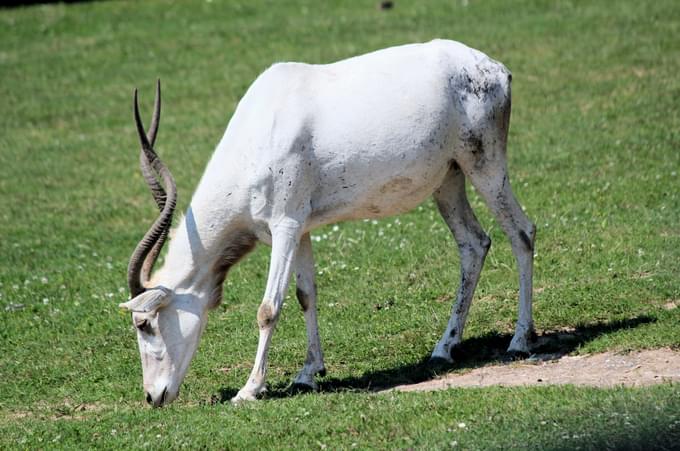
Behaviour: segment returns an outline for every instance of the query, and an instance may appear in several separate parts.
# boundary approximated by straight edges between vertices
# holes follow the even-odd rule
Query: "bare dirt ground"
[[[537,354],[524,361],[480,367],[465,373],[448,374],[439,378],[414,384],[400,385],[389,389],[401,391],[424,391],[463,387],[551,385],[568,384],[599,387],[626,386],[644,386],[672,381],[680,383],[680,352],[666,348],[625,353],[615,353],[609,352],[598,354],[578,356],[562,356],[558,354]]]

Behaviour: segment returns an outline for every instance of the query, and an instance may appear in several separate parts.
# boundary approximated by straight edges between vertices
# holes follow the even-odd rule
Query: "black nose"
[[[150,392],[145,392],[146,397],[145,398],[147,403],[154,407],[160,407],[164,405],[166,401],[167,393],[168,395],[167,388],[166,386],[163,390],[159,398],[154,399],[152,396]]]

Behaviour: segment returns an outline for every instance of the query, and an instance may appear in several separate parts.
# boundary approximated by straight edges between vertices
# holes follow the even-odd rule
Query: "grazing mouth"
[[[148,404],[155,408],[161,407],[166,403],[168,392],[166,387],[161,394],[161,396],[156,400],[154,400],[150,393],[147,392],[146,396],[146,400]]]
[[[167,386],[163,391],[161,396],[159,405],[157,406],[159,407],[163,406],[165,404],[167,395]]]

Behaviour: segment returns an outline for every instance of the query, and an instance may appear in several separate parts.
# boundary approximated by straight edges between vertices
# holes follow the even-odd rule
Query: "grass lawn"
[[[256,310],[265,286],[269,248],[262,246],[229,274],[221,307],[214,311],[176,403],[159,411],[144,407],[138,351],[129,315],[116,308],[127,296],[125,278],[128,256],[155,216],[155,208],[138,168],[138,150],[131,112],[132,88],[140,87],[143,112],[148,121],[156,76],[164,81],[164,109],[157,150],[176,177],[183,210],[238,101],[257,74],[275,61],[329,62],[382,47],[442,37],[459,40],[503,62],[513,73],[513,109],[509,147],[511,178],[516,195],[538,227],[535,285],[535,323],[540,333],[571,327],[578,338],[565,351],[580,353],[680,346],[680,293],[680,4],[676,1],[397,1],[394,9],[380,12],[375,1],[211,1],[99,2],[0,9],[0,448],[104,447],[317,448],[445,448],[622,449],[675,448],[680,439],[680,386],[671,384],[641,389],[589,389],[573,387],[462,389],[433,393],[372,394],[371,387],[423,380],[434,373],[422,364],[444,329],[459,276],[457,249],[432,201],[400,218],[340,224],[313,234],[318,271],[320,327],[328,371],[317,394],[287,396],[284,390],[303,362],[306,349],[303,319],[293,294],[285,305],[270,353],[269,399],[237,409],[225,402],[246,380],[257,346]],[[468,320],[462,361],[442,371],[459,371],[496,361],[509,342],[517,310],[516,271],[509,244],[479,198],[470,191],[472,204],[493,242]]]

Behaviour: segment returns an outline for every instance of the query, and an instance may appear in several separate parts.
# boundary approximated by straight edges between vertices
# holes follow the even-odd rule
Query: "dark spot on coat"
[[[307,294],[302,290],[298,287],[296,287],[296,296],[303,311],[304,312],[308,311],[309,305],[309,298]]]
[[[524,231],[520,231],[519,235],[524,244],[529,251],[533,251],[533,245],[530,238],[529,237]]]
[[[481,245],[486,253],[490,248],[492,243],[491,239],[488,235],[484,234],[483,234],[477,238],[479,239]]]
[[[478,134],[472,133],[471,133],[468,138],[468,143],[470,146],[470,150],[474,153],[481,153],[483,150],[483,143],[481,138]]]
[[[273,310],[270,302],[266,301],[262,303],[258,309],[257,318],[258,326],[262,329],[270,327],[275,321],[277,316]]]

